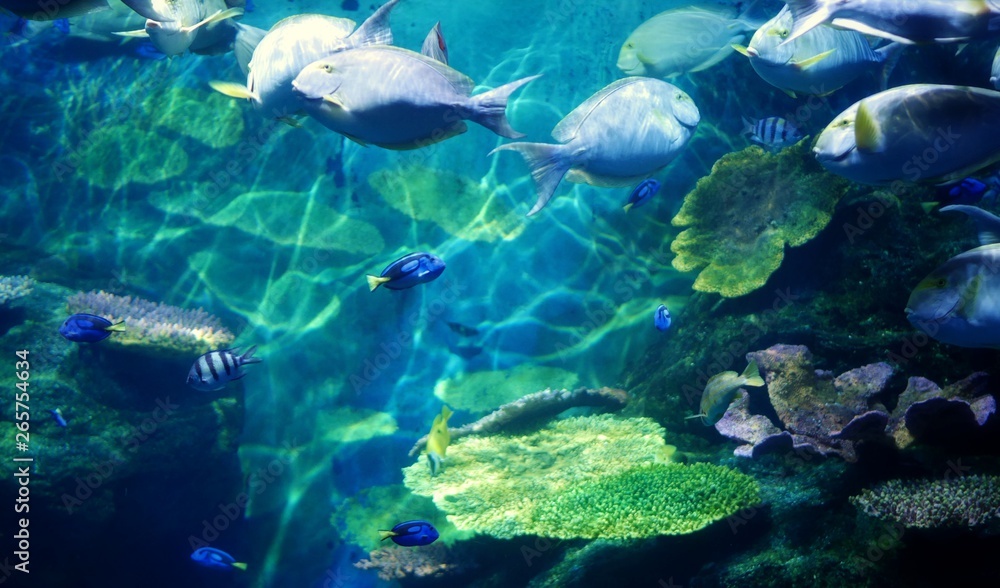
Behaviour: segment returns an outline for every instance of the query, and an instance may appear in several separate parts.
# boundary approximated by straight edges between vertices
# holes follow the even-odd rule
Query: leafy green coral
[[[849,182],[823,170],[812,157],[808,142],[804,140],[776,154],[767,153],[757,145],[723,156],[713,167],[710,175],[699,180],[694,190],[686,196],[682,207],[671,223],[676,226],[688,227],[677,236],[670,247],[676,255],[672,265],[681,272],[702,269],[693,286],[698,291],[719,293],[725,297],[741,296],[760,288],[782,263],[785,245],[797,247],[811,240],[830,222],[836,204],[849,188]]]
[[[496,190],[465,177],[445,171],[417,166],[411,166],[400,169],[378,171],[369,176],[369,183],[389,205],[411,218],[435,223],[448,233],[466,240],[491,242],[515,239],[527,226],[513,208],[501,201]]]
[[[620,419],[607,415],[563,419],[531,434],[511,436],[466,437],[451,445],[444,470],[432,479],[423,461],[404,469],[404,482],[415,494],[429,496],[457,528],[504,538],[530,534],[558,538],[631,538],[692,532],[757,502],[758,487],[752,478],[720,466],[700,464],[690,466],[662,464],[665,448],[663,427],[647,418]]]

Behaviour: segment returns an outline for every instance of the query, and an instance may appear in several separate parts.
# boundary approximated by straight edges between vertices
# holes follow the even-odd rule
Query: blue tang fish
[[[647,203],[659,190],[661,185],[658,180],[651,178],[643,181],[636,186],[631,193],[624,208],[626,213],[632,208],[641,206]]]
[[[68,426],[68,424],[61,412],[61,409],[57,408],[49,411],[58,426],[64,428]]]
[[[946,196],[941,199],[949,204],[960,204],[965,205],[978,203],[990,189],[988,185],[974,178],[965,178],[958,183],[946,188],[947,190]]]
[[[659,305],[654,314],[654,325],[659,331],[664,332],[670,328],[671,322],[671,317],[666,305]]]
[[[208,568],[219,569],[233,569],[246,570],[247,563],[238,562],[229,554],[221,550],[209,547],[203,547],[194,551],[191,555],[191,559],[200,565]]]
[[[380,536],[380,540],[391,538],[396,544],[407,547],[422,546],[428,545],[439,539],[439,533],[430,523],[422,520],[413,520],[397,524],[390,530],[379,530]]]
[[[402,290],[424,283],[432,281],[442,274],[445,268],[445,263],[437,256],[422,252],[415,252],[404,256],[388,265],[379,276],[368,275],[367,279],[370,291],[374,291],[377,287],[384,284],[387,289]]]
[[[78,313],[69,317],[59,329],[60,334],[70,341],[81,343],[91,343],[100,341],[108,337],[114,332],[123,332],[125,328],[122,321],[114,323],[102,317],[84,313]]]
[[[241,355],[238,348],[213,351],[200,356],[194,363],[189,372],[186,383],[199,391],[206,392],[221,390],[227,383],[243,378],[246,374],[242,369],[243,365],[261,362],[260,358],[252,357],[257,347],[253,346]]]

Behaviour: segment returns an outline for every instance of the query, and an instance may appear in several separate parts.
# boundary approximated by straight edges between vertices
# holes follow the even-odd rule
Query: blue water
[[[14,351],[28,348],[32,355],[31,576],[3,566],[0,581],[16,586],[290,586],[290,587],[385,585],[355,563],[367,557],[386,521],[425,518],[444,528],[446,516],[427,501],[407,501],[401,470],[418,460],[407,453],[447,402],[456,427],[480,418],[496,407],[542,389],[620,387],[633,394],[627,417],[649,416],[668,427],[667,442],[685,446],[694,461],[711,461],[757,475],[764,487],[765,517],[748,516],[746,533],[731,530],[732,518],[693,534],[608,547],[583,540],[443,536],[466,570],[400,582],[418,586],[792,585],[792,577],[819,584],[919,585],[938,576],[927,556],[942,550],[941,567],[969,554],[995,554],[996,537],[961,535],[950,548],[938,536],[893,538],[887,555],[836,577],[834,562],[877,542],[882,531],[863,521],[845,499],[891,472],[914,477],[927,463],[965,458],[980,474],[996,471],[996,444],[932,456],[867,456],[859,465],[830,458],[802,469],[777,460],[751,463],[731,453],[736,445],[684,416],[698,412],[671,374],[700,370],[731,343],[722,332],[771,304],[771,293],[724,302],[717,295],[694,294],[695,273],[673,268],[670,243],[681,230],[670,224],[684,197],[723,155],[748,147],[741,117],[785,116],[805,105],[760,81],[745,58],[735,54],[708,70],[669,80],[691,96],[701,113],[701,124],[682,155],[656,175],[663,188],[646,206],[622,212],[631,188],[562,183],[538,216],[524,218],[536,198],[528,167],[514,155],[486,156],[507,140],[471,123],[466,134],[411,152],[360,146],[305,118],[298,127],[265,119],[245,103],[210,90],[209,80],[245,81],[231,53],[164,58],[135,41],[96,40],[71,19],[68,32],[35,24],[31,34],[5,15],[0,79],[0,276],[31,275],[34,293],[0,307],[0,360],[14,362]],[[599,89],[623,76],[615,65],[621,43],[642,21],[678,3],[403,0],[392,14],[394,45],[416,50],[438,20],[447,40],[451,65],[476,81],[475,94],[529,75],[543,75],[517,92],[506,109],[527,141],[547,142],[560,119]],[[65,298],[95,289],[187,309],[204,308],[235,334],[234,346],[258,345],[261,364],[248,366],[245,379],[207,396],[183,385],[195,355],[113,345],[77,348],[55,332],[65,315]],[[833,254],[843,238],[827,232],[786,264],[772,283],[790,286],[809,302],[818,292],[857,290],[854,274],[895,276],[898,249],[872,267],[848,265],[818,268],[813,259],[844,259]],[[987,86],[994,42],[973,43],[958,56],[934,46],[903,58],[890,85],[921,81]],[[774,343],[808,343],[819,356],[829,341],[845,341],[865,318],[818,303],[802,311],[794,328],[771,332],[751,352]],[[433,251],[448,263],[438,280],[404,291],[368,290],[364,279],[410,251]],[[293,0],[256,3],[240,22],[266,29],[283,17],[311,11],[363,21],[376,4]],[[996,352],[935,346],[923,358],[932,373],[905,366],[899,376],[932,375],[952,383],[975,369],[995,369]],[[874,76],[863,76],[799,118],[804,135],[816,135],[838,112],[879,88]],[[883,340],[852,351],[852,344],[830,343],[823,367],[837,372],[884,359]],[[919,251],[895,286],[908,292],[919,278],[961,249]],[[3,410],[4,513],[13,506],[14,411]],[[901,313],[904,300],[857,303],[900,337],[911,333]],[[200,568],[188,557],[202,543],[230,552],[248,571]],[[16,517],[2,517],[0,562],[16,563]],[[674,320],[666,334],[652,327],[653,310],[664,303]],[[973,581],[997,580],[996,573],[977,564],[958,576]],[[47,411],[60,406],[68,427],[59,428]],[[780,572],[780,562],[795,560],[796,575]],[[758,9],[774,15],[780,3],[759,2]]]

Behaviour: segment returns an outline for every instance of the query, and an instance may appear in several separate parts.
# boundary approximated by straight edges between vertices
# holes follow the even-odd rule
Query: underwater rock
[[[142,348],[146,354],[200,354],[210,350],[226,348],[234,339],[233,334],[223,326],[220,320],[201,309],[193,310],[180,308],[128,296],[120,296],[102,291],[93,291],[85,293],[81,292],[67,298],[67,311],[71,314],[83,312],[102,316],[114,323],[124,321],[125,330],[107,339],[106,344],[131,348]]]
[[[525,229],[526,225],[510,204],[498,197],[500,193],[497,189],[447,171],[417,166],[411,166],[406,168],[381,170],[370,175],[367,181],[392,208],[415,220],[433,222],[449,234],[468,241],[494,242],[500,240],[511,240],[519,236]]]
[[[837,203],[848,190],[850,183],[821,169],[810,151],[808,141],[802,141],[773,155],[756,146],[723,156],[715,164],[710,175],[699,180],[694,190],[687,195],[681,208],[672,221],[673,226],[686,227],[670,245],[676,256],[672,263],[677,270],[686,272],[702,269],[694,284],[694,290],[718,293],[727,298],[742,296],[760,288],[782,263],[785,245],[797,247],[811,240],[830,222]]]
[[[527,535],[554,538],[622,539],[691,533],[759,502],[757,483],[752,478],[728,468],[705,463],[686,465],[664,465],[664,429],[648,418],[620,419],[607,415],[562,419],[528,435],[467,436],[449,446],[448,467],[432,478],[423,460],[404,469],[404,482],[415,494],[429,496],[457,528],[503,538]]]
[[[973,529],[985,527],[996,531],[1000,522],[1000,477],[969,475],[935,480],[890,480],[851,498],[851,502],[867,515],[880,520],[899,524],[909,528],[932,529]]]
[[[725,437],[744,444],[734,450],[735,455],[743,457],[754,457],[767,453],[782,453],[793,449],[794,442],[791,434],[778,428],[768,419],[762,415],[749,414],[748,405],[749,396],[746,391],[740,390],[741,396],[732,404],[719,421],[715,424],[715,428]]]
[[[578,388],[572,391],[547,389],[524,396],[517,400],[501,406],[497,410],[473,423],[456,428],[448,428],[452,441],[468,435],[500,432],[506,428],[524,427],[543,422],[570,408],[588,406],[617,410],[623,407],[628,401],[628,395],[624,390],[603,387],[598,389]],[[415,456],[426,446],[428,436],[426,435],[415,443],[408,455]]]
[[[996,400],[987,390],[989,375],[984,372],[977,372],[943,389],[926,378],[917,377],[909,378],[906,390],[901,394],[891,419],[891,434],[897,446],[902,449],[917,441],[932,443],[952,444],[974,439],[996,412]]]
[[[21,298],[30,294],[34,285],[34,280],[28,276],[19,275],[15,276],[0,276],[0,306],[4,305],[11,301]]]

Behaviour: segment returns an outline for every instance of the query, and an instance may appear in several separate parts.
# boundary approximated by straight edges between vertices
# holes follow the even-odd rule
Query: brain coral
[[[849,188],[849,182],[823,170],[811,155],[807,141],[803,141],[776,154],[767,153],[757,145],[723,156],[713,167],[710,175],[699,180],[694,190],[686,196],[681,209],[672,221],[673,226],[686,227],[673,241],[670,248],[676,255],[672,265],[681,272],[702,269],[693,286],[695,290],[720,293],[723,297],[738,297],[760,288],[782,263],[785,245],[797,247],[811,240],[830,222],[836,204]]]
[[[471,530],[501,538],[530,535],[558,538],[631,538],[692,532],[758,502],[758,486],[753,479],[730,469],[709,464],[671,465],[662,464],[665,447],[662,427],[647,418],[623,419],[605,415],[564,419],[527,435],[466,436],[450,447],[444,470],[431,479],[424,461],[404,469],[404,482],[415,494],[429,496],[459,530]]]

